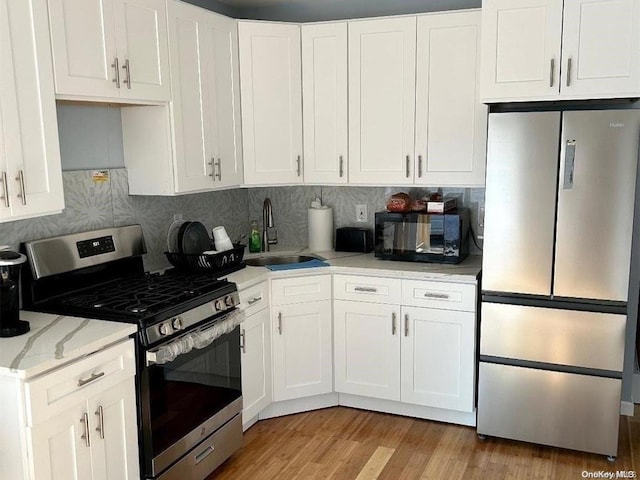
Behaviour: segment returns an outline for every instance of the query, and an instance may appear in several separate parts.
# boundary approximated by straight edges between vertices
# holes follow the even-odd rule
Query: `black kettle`
[[[7,250],[0,250],[0,337],[11,337],[23,334],[29,331],[30,327],[28,322],[20,320],[19,316],[20,312],[20,273],[22,264],[26,262],[26,256],[19,253]]]

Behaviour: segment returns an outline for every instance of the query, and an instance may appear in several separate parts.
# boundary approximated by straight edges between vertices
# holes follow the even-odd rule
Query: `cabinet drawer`
[[[263,282],[256,285],[244,289],[239,292],[240,302],[239,308],[245,312],[246,316],[249,316],[262,310],[268,307],[269,303],[269,289],[268,282]]]
[[[402,280],[402,304],[405,305],[450,310],[467,311],[472,312],[476,311],[476,286],[472,284],[465,284],[441,282],[412,280]]]
[[[271,285],[272,289],[272,303],[274,306],[325,300],[331,300],[331,275],[315,275],[313,276],[307,276],[290,278],[273,280]]]
[[[334,299],[367,302],[373,303],[400,304],[401,298],[401,279],[346,275],[334,275]]]
[[[128,340],[109,348],[98,352],[26,383],[25,387],[27,400],[27,421],[29,426],[36,425],[64,411],[91,396],[111,388],[127,378],[135,376],[135,356],[133,340]]]

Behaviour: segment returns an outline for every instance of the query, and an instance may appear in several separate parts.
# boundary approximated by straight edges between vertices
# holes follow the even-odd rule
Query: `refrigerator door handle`
[[[576,145],[576,140],[567,140],[566,144],[565,155],[564,175],[563,182],[563,189],[572,189],[574,182],[575,155]]]

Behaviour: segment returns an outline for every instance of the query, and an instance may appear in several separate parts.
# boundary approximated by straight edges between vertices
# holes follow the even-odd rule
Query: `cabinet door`
[[[171,100],[170,85],[166,5],[165,0],[113,0],[116,34],[116,41],[118,56],[120,63],[120,94],[121,98],[144,100],[167,101]]]
[[[402,374],[401,401],[421,405],[470,412],[474,410],[475,366],[475,343],[476,315],[472,312],[464,312],[411,307],[402,307],[402,350],[401,369]]]
[[[238,27],[240,62],[241,98],[244,166],[245,184],[282,184],[301,183],[303,178],[302,152],[302,112],[300,30],[298,25],[249,22],[239,22]]]
[[[282,306],[275,308],[272,315],[273,369],[273,393],[274,401],[286,400],[332,392],[333,379],[331,330],[332,324],[332,316],[331,299],[326,301],[305,303]]]
[[[640,91],[640,27],[640,2],[632,0],[564,0],[564,23],[562,38],[562,76],[561,89],[562,95],[574,98],[590,98],[632,95],[637,96]]]
[[[51,43],[55,76],[56,93],[60,95],[70,95],[112,97],[119,97],[119,92],[115,84],[117,55],[115,37],[115,28],[113,10],[113,0],[49,0],[49,19],[51,30]]]
[[[339,392],[398,401],[400,400],[400,307],[396,305],[387,305],[335,300],[334,305],[334,352],[335,390]]]
[[[172,109],[175,144],[175,170],[176,192],[180,193],[207,189],[241,183],[241,171],[239,149],[239,109],[236,66],[232,52],[237,52],[236,25],[235,21],[188,4],[172,2],[170,6],[171,60],[173,103]]]
[[[2,187],[0,210],[0,220],[22,218],[62,211],[64,204],[54,89],[46,8],[46,2],[42,0],[1,0],[0,5],[0,55],[4,60],[0,75],[0,113],[3,130],[0,137],[4,158],[0,157],[0,183]]]
[[[484,0],[482,7],[482,63],[481,96],[486,101],[495,101],[501,99],[519,100],[553,98],[557,97],[560,90],[559,83],[563,0],[523,0],[516,2],[509,0]]]
[[[417,28],[416,141],[416,183],[438,186],[446,185],[469,186],[484,185],[487,114],[487,107],[479,100],[480,40],[480,10],[471,12],[418,16]]]
[[[403,17],[389,19],[356,21],[349,22],[349,44],[348,51],[349,73],[349,183],[378,184],[413,184],[414,123],[415,103],[416,17]]]
[[[31,449],[30,456],[35,480],[92,480],[92,475],[90,442],[96,439],[90,426],[86,422],[90,421],[85,402],[81,403],[43,423],[28,429],[28,434],[31,438],[30,445]],[[88,431],[90,436],[88,441],[86,437]]]
[[[347,183],[348,144],[347,135],[347,23],[342,23],[307,25],[301,26],[302,40],[302,72],[304,111],[303,125],[304,129],[304,152],[305,166],[304,179],[306,183]]]
[[[241,326],[242,372],[243,418],[243,425],[247,426],[252,419],[271,403],[272,397],[270,315],[269,310],[265,309],[247,318]]]
[[[134,377],[130,378],[104,392],[93,397],[88,402],[88,413],[90,420],[92,440],[91,445],[93,480],[136,480],[140,477],[139,468],[136,402]]]

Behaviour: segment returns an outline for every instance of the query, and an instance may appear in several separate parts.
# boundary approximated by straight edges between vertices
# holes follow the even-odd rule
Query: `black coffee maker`
[[[19,320],[20,306],[20,298],[19,291],[21,266],[26,260],[26,256],[12,251],[4,250],[0,250],[0,337],[11,337],[23,334],[30,330],[29,322]]]

